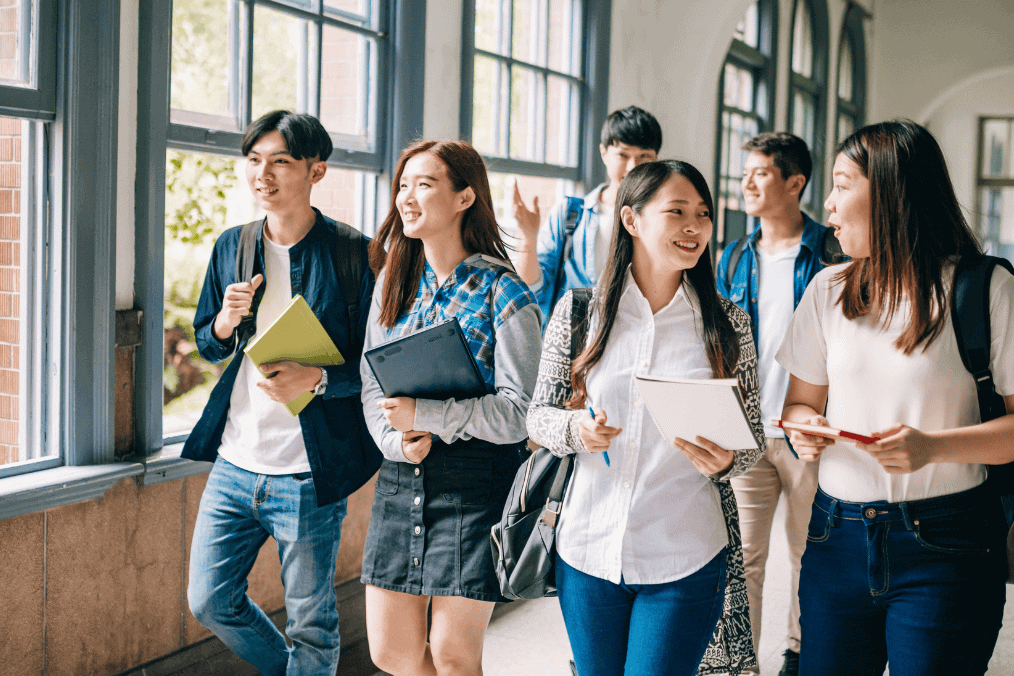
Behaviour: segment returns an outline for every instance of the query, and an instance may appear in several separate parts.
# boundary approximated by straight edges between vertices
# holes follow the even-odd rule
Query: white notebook
[[[680,379],[649,376],[636,376],[635,380],[641,396],[662,437],[671,445],[677,436],[693,443],[696,436],[700,436],[727,450],[757,449],[757,442],[753,435],[739,391],[737,379]]]

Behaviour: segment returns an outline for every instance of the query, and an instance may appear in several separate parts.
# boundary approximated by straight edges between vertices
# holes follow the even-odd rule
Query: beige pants
[[[749,472],[731,480],[739,511],[752,632],[755,648],[759,650],[762,612],[762,596],[772,523],[780,495],[784,496],[786,503],[786,530],[788,539],[791,570],[791,590],[790,609],[787,626],[787,646],[798,653],[800,640],[798,587],[801,557],[806,543],[806,536],[813,498],[817,487],[817,475],[818,463],[804,461],[795,457],[784,439],[767,438],[767,453]],[[780,561],[774,564],[784,566],[786,562]]]

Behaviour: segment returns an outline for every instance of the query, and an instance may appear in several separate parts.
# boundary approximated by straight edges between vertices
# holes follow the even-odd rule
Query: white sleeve
[[[807,287],[802,298],[793,315],[788,329],[775,358],[789,373],[810,384],[820,386],[827,386],[829,382],[827,372],[827,343],[824,331],[825,313],[839,310],[827,301],[830,291],[828,287],[830,275],[825,271],[816,276]]]
[[[998,265],[994,269],[990,284],[990,323],[991,333],[990,366],[996,391],[1002,396],[1014,395],[1014,277],[1004,268]]]

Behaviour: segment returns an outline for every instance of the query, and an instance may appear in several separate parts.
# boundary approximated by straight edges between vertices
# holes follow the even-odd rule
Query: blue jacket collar
[[[817,222],[804,212],[801,212],[804,220],[804,226],[801,238],[801,244],[812,252],[819,252],[822,247],[823,239],[824,226]],[[755,246],[761,235],[761,228],[758,227],[750,236],[748,241],[751,246]]]
[[[312,243],[320,239],[326,235],[329,229],[328,217],[324,216],[316,207],[312,208],[316,216],[314,224],[304,237],[289,248],[290,255],[297,254]],[[262,217],[262,226],[258,233],[257,239],[260,245],[263,234],[263,226],[265,222],[264,217]]]
[[[598,186],[585,195],[583,209],[598,211],[599,199],[601,192],[607,187],[608,183],[603,183]]]

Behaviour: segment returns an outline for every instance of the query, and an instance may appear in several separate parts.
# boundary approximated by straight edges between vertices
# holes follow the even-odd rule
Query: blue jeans
[[[200,503],[190,552],[188,601],[192,614],[240,657],[258,668],[263,676],[305,676],[336,673],[340,647],[334,577],[341,525],[346,512],[347,499],[318,508],[312,478],[307,475],[264,475],[249,472],[218,458],[213,467]],[[247,596],[247,578],[261,548],[270,535],[277,541],[287,614],[286,634],[292,641],[292,649],[262,610]]]
[[[670,583],[629,585],[622,581],[618,584],[586,574],[570,566],[557,554],[555,576],[560,603],[577,670],[580,676],[691,676],[695,674],[719,620],[723,606],[726,580],[726,553],[725,548],[700,570],[685,578]]]
[[[801,676],[880,676],[889,662],[891,676],[980,676],[985,672],[1001,627],[1005,597],[1006,563],[1003,518],[999,499],[990,487],[982,486],[961,493],[905,503],[852,503],[839,501],[818,489],[813,505],[800,579],[801,632],[800,671]]]

